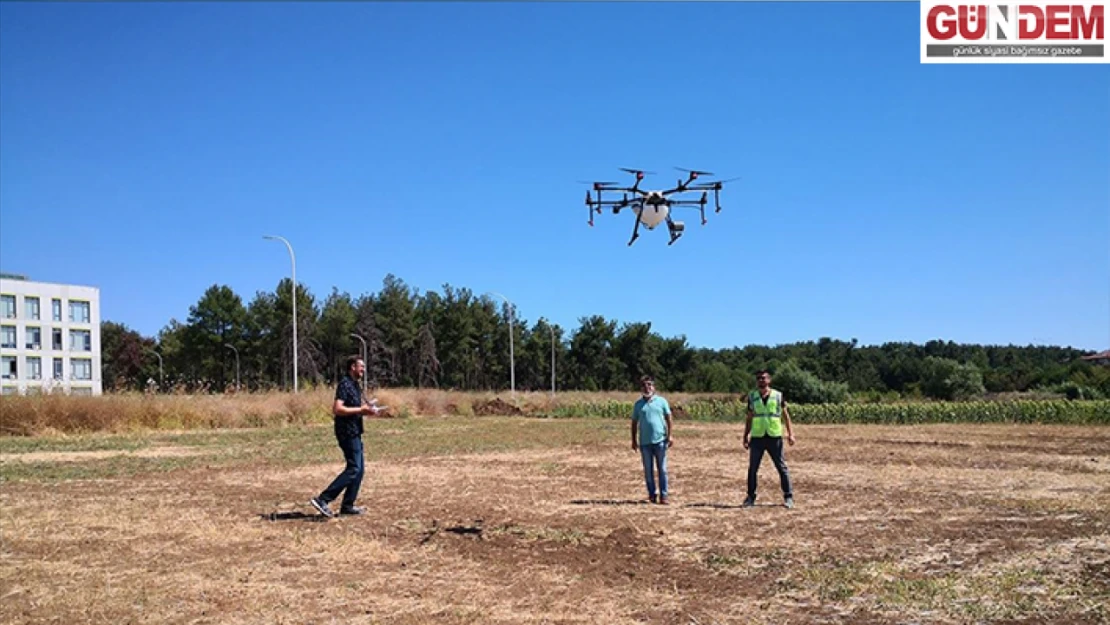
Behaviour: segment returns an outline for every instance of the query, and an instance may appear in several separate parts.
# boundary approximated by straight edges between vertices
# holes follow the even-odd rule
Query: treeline
[[[650,322],[620,322],[595,315],[579,319],[579,327],[568,330],[541,318],[531,322],[499,299],[446,285],[441,292],[419,292],[390,274],[379,293],[354,296],[334,290],[321,302],[303,285],[297,285],[297,347],[300,385],[331,384],[341,373],[345,357],[362,353],[364,339],[369,382],[376,387],[417,387],[483,391],[509,389],[512,374],[518,391],[551,389],[553,356],[558,390],[635,391],[640,374],[653,374],[662,392],[737,393],[750,390],[755,370],[768,367],[775,373],[775,384],[800,403],[835,403],[855,399],[875,400],[904,398],[969,399],[990,394],[1040,392],[1081,399],[1110,397],[1110,368],[1080,360],[1087,352],[1066,347],[969,345],[941,341],[864,346],[830,338],[777,346],[754,345],[716,350],[689,346],[684,336],[664,337],[652,332]],[[191,308],[184,323],[174,319],[154,337],[144,337],[122,324],[106,320],[102,325],[103,382],[107,390],[179,389],[195,392],[223,392],[235,387],[237,376],[243,390],[292,389],[293,322],[291,281],[284,278],[273,292],[258,291],[248,303],[227,286],[212,285]],[[510,318],[515,370],[510,372]]]

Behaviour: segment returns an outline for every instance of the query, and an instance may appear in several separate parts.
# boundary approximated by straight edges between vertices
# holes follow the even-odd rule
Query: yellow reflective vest
[[[765,436],[776,437],[783,437],[782,414],[782,393],[772,388],[765,402],[757,389],[749,394],[749,401],[753,414],[750,436],[756,438]]]

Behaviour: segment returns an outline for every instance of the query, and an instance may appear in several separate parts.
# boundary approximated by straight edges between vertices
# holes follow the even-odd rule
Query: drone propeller
[[[677,167],[674,169],[685,172],[689,174],[691,179],[695,179],[700,176],[711,176],[716,175],[710,172],[705,171],[693,170]]]
[[[634,174],[637,180],[637,184],[644,178],[645,174],[653,174],[656,172],[647,172],[642,170],[627,168],[618,168],[623,171]]]
[[[731,178],[731,179],[715,181],[704,181],[690,187],[691,190],[715,189],[720,190],[723,184],[741,179],[741,177]]]

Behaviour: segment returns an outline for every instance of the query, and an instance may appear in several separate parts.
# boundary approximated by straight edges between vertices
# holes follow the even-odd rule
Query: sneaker
[[[657,503],[657,496],[655,495],[649,495],[649,499],[650,503],[654,504]]]
[[[793,509],[794,505],[793,497],[786,497],[784,501],[784,506],[789,509]]]
[[[743,502],[742,507],[746,508],[753,507],[755,504],[755,499],[752,497],[747,497]]]
[[[345,507],[347,506],[341,508],[340,513],[342,515],[360,515],[365,513],[365,509],[360,507],[354,506]]]
[[[331,510],[326,502],[317,497],[318,498],[312,498],[309,503],[324,516],[331,518],[335,516],[335,513]]]
[[[662,505],[668,505],[668,497],[666,496],[660,496],[659,501],[658,503]]]

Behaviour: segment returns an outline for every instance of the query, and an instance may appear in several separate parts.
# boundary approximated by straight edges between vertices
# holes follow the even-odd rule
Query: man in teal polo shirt
[[[668,504],[667,450],[672,444],[672,411],[666,399],[655,394],[654,381],[650,376],[642,376],[641,381],[642,396],[634,405],[631,424],[632,448],[641,452],[645,481],[651,503]],[[657,468],[659,479],[658,498],[653,468]]]

